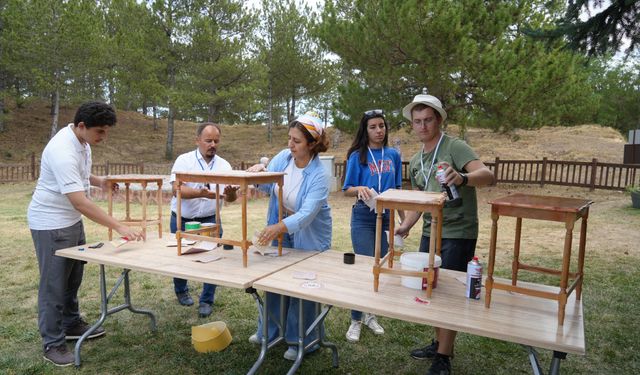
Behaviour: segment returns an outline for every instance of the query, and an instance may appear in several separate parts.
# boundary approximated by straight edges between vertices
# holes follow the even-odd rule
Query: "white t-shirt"
[[[208,165],[200,153],[198,149],[178,156],[172,168],[170,182],[175,182],[175,172],[219,172],[232,170],[231,164],[216,154]],[[191,199],[181,199],[181,216],[185,218],[199,218],[211,216],[216,213],[216,200],[205,198],[195,198]],[[204,187],[205,183],[187,182],[185,185],[193,188],[200,189]],[[174,196],[171,201],[171,211],[177,214],[177,198]],[[219,184],[219,193],[222,195],[225,187],[225,184]],[[210,190],[216,192],[216,184],[210,184]]]
[[[42,153],[40,175],[32,199],[28,208],[27,217],[30,229],[37,230],[49,230],[65,228],[70,226],[81,220],[81,213],[73,207],[66,194],[80,191],[89,192],[92,161],[91,160],[91,150],[89,144],[81,144],[72,129],[74,125],[71,124],[60,130],[49,142]]]
[[[297,167],[293,158],[292,157],[285,169],[285,173],[283,184],[283,204],[286,209],[291,212],[295,212],[297,197],[298,196],[303,179],[303,174],[304,168]]]

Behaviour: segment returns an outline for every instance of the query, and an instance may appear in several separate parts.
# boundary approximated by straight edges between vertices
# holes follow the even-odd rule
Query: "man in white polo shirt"
[[[62,129],[49,141],[42,154],[40,176],[28,209],[27,217],[39,265],[40,277],[38,297],[38,321],[40,333],[43,339],[44,358],[58,366],[68,366],[74,362],[73,353],[68,350],[65,340],[76,339],[91,328],[80,316],[77,296],[83,274],[83,262],[55,256],[55,250],[86,244],[82,218],[82,214],[95,222],[115,230],[122,236],[132,240],[144,239],[142,233],[123,225],[106,213],[88,198],[90,185],[106,188],[106,179],[91,174],[91,145],[96,145],[107,137],[108,130],[116,124],[116,116],[112,106],[99,102],[89,102],[81,105],[77,111],[73,123]],[[98,327],[87,337],[92,338],[105,334],[103,327]]]
[[[233,170],[231,166],[227,161],[216,154],[221,135],[220,127],[216,124],[208,122],[199,124],[197,128],[195,142],[198,147],[194,150],[178,156],[172,168],[171,181],[174,195],[171,201],[171,210],[170,229],[172,234],[177,231],[177,206],[175,176],[175,172],[220,172]],[[185,222],[190,221],[197,221],[203,223],[217,223],[221,226],[220,218],[216,218],[216,186],[202,183],[194,183],[188,182],[181,186],[181,230],[185,230]],[[208,317],[212,312],[216,285],[204,283],[202,292],[199,301],[199,317]],[[174,288],[179,304],[186,306],[193,305],[193,300],[190,295],[186,279],[174,278]],[[225,201],[232,202],[237,199],[237,187],[220,185],[220,191],[223,191],[223,197]],[[219,232],[222,236],[222,227]]]

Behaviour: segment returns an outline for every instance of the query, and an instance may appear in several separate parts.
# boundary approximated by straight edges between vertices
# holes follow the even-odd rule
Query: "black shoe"
[[[187,291],[180,293],[176,293],[177,298],[179,303],[184,306],[190,306],[194,304],[194,302],[190,295],[188,291]]]
[[[74,354],[69,351],[66,344],[62,344],[58,346],[50,346],[45,349],[44,352],[43,358],[57,366],[62,367],[69,366],[74,363]]]
[[[438,347],[438,341],[432,339],[432,343],[422,348],[415,349],[410,352],[410,356],[415,359],[420,360],[433,359],[436,355]]]
[[[199,310],[198,308],[199,316],[199,317],[204,318],[208,317],[209,316],[212,314],[212,304],[207,303],[205,302],[201,302],[199,305]]]
[[[88,331],[91,326],[83,320],[79,319],[74,325],[70,327],[65,330],[65,340],[74,340],[78,339],[87,331]],[[93,331],[86,339],[91,339],[102,336],[105,332],[104,328],[100,326]]]
[[[441,355],[436,355],[429,370],[428,369],[427,375],[450,375],[451,371],[451,366],[449,357]]]

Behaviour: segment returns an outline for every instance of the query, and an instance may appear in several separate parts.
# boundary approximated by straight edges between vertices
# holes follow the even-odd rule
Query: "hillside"
[[[479,154],[482,160],[493,160],[496,156],[505,159],[540,159],[545,156],[550,159],[587,161],[596,158],[603,162],[622,163],[624,138],[615,130],[597,125],[582,125],[574,127],[544,127],[538,130],[518,130],[513,134],[499,134],[487,129],[470,128],[467,133],[467,140]],[[160,120],[158,131],[153,131],[153,119],[136,112],[118,111],[118,124],[109,134],[107,141],[93,149],[94,163],[113,162],[124,162],[171,163],[164,158],[166,138],[166,120]],[[10,108],[5,131],[0,134],[0,163],[16,163],[28,161],[32,152],[39,156],[48,139],[50,124],[50,107],[42,103],[32,103],[23,109]],[[285,126],[275,127],[272,145],[267,142],[266,127],[253,125],[222,125],[222,142],[218,153],[234,164],[244,161],[257,161],[262,156],[272,156],[287,145],[287,130]],[[194,149],[196,123],[177,121],[174,138],[174,155]],[[407,160],[416,152],[420,150],[420,146],[413,135],[410,126],[390,133],[390,140],[400,140],[403,159]],[[352,137],[329,127],[331,146],[327,154],[336,156],[336,160],[343,160]],[[72,121],[76,107],[61,107],[59,121],[60,127]],[[456,136],[460,133],[457,126],[449,125],[446,132]]]

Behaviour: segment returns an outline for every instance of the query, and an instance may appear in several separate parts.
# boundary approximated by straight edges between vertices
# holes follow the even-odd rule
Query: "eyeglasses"
[[[364,116],[369,117],[378,116],[382,116],[384,115],[384,111],[381,109],[376,109],[372,110],[369,110],[364,112]]]
[[[435,123],[436,117],[428,117],[430,118],[422,119],[416,119],[412,120],[412,124],[417,127],[426,127],[431,124]]]

